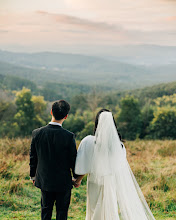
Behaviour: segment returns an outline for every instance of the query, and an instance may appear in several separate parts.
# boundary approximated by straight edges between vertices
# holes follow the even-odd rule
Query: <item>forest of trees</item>
[[[107,108],[113,112],[117,125],[118,129],[121,134],[123,139],[129,140],[133,140],[137,138],[144,139],[176,139],[176,96],[173,84],[170,84],[168,91],[166,84],[164,90],[162,85],[159,86],[163,89],[157,89],[156,91],[161,93],[159,94],[154,93],[155,87],[147,88],[124,93],[117,93],[113,92],[104,94],[95,90],[93,90],[86,94],[79,94],[70,98],[71,110],[69,116],[63,125],[64,128],[70,130],[75,133],[77,139],[81,139],[89,134],[93,134],[94,126],[94,119],[97,112],[102,108]],[[30,136],[32,131],[32,130],[38,127],[46,125],[51,120],[50,110],[52,102],[46,100],[42,95],[37,95],[28,88],[23,87],[20,91],[13,91],[14,96],[10,99],[1,97],[0,102],[0,137],[9,136],[7,137]]]

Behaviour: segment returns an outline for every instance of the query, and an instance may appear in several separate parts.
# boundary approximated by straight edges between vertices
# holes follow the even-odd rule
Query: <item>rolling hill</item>
[[[32,53],[15,53],[4,51],[0,51],[0,74],[14,76],[24,78],[43,86],[47,82],[70,84],[75,83],[80,84],[84,84],[88,86],[98,86],[103,87],[105,91],[112,90],[122,91],[132,89],[148,86],[165,82],[171,82],[176,80],[176,64],[158,65],[152,66],[134,65],[117,61],[109,60],[97,57],[81,55],[48,52]]]

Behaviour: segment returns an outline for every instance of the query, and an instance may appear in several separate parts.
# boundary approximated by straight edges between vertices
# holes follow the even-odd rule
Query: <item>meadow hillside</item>
[[[154,141],[145,141],[137,140],[135,141],[129,141],[125,143],[129,163],[145,196],[146,199],[156,219],[157,220],[172,220],[176,219],[176,141],[167,141],[169,140],[161,141],[156,140]],[[4,139],[0,139],[0,213],[0,219],[6,220],[9,219],[18,219],[35,220],[40,219],[40,190],[34,187],[29,179],[29,157],[30,139],[24,138],[10,139],[6,138]],[[72,199],[68,219],[81,220],[85,220],[86,206],[86,178],[84,178],[81,187],[78,189],[73,189],[72,194]],[[55,220],[55,212],[53,218]]]

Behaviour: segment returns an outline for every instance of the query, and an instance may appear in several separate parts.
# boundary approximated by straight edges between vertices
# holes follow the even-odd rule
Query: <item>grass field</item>
[[[138,140],[136,141],[126,142],[125,145],[127,149],[127,155],[129,163],[133,171],[149,205],[154,215],[157,220],[172,220],[176,219],[176,141],[142,141]],[[35,220],[40,219],[40,190],[34,187],[29,179],[29,155],[30,139],[0,139],[0,219],[4,220],[9,219],[18,219]],[[84,178],[82,186],[78,189],[73,189],[72,194],[72,199],[69,212],[69,218],[67,219],[81,220],[85,219],[86,207],[86,179]],[[55,219],[55,210],[53,214],[53,219]]]

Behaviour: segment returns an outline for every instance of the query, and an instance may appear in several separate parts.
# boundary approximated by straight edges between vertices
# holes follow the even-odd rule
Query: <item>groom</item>
[[[32,181],[35,186],[41,189],[41,220],[51,220],[53,207],[56,201],[56,220],[66,220],[69,206],[70,202],[72,185],[72,180],[71,169],[74,176],[74,170],[76,157],[77,153],[75,141],[74,134],[62,128],[62,124],[67,117],[70,109],[70,105],[64,100],[60,100],[53,103],[51,111],[52,119],[50,123],[46,126],[37,129],[33,131],[32,135],[32,139],[30,151],[30,176]]]

